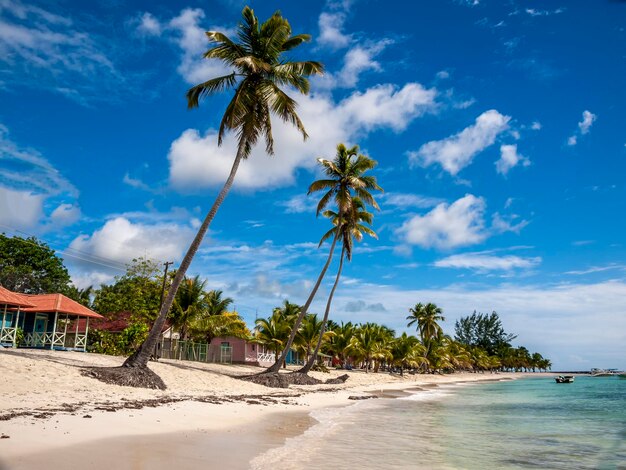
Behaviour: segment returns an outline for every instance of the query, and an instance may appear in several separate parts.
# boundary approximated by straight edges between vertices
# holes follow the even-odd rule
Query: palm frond
[[[233,73],[225,76],[217,77],[197,85],[189,89],[186,95],[188,103],[188,108],[191,109],[199,106],[199,100],[204,97],[210,94],[220,92],[232,87],[236,84],[236,79],[234,71]]]
[[[295,111],[298,104],[273,83],[267,79],[263,84],[269,89],[265,96],[270,105],[270,109],[284,121],[290,123],[300,131],[305,141],[308,137],[308,134],[307,134],[303,124]]]
[[[313,193],[318,191],[332,189],[335,185],[335,181],[333,180],[317,180],[310,184],[307,194],[309,195]]]
[[[282,43],[282,51],[285,52],[290,50],[300,45],[305,42],[309,42],[311,40],[311,36],[307,34],[300,34],[291,37]]]
[[[328,191],[319,201],[316,210],[316,215],[319,216],[319,215],[328,204],[331,198],[332,198],[333,193],[332,191]]]

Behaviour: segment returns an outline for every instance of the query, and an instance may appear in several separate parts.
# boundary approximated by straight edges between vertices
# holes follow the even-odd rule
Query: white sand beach
[[[86,353],[0,349],[0,436],[0,469],[25,469],[41,467],[72,469],[124,469],[197,468],[200,463],[215,462],[231,468],[245,468],[252,458],[267,449],[281,445],[285,438],[302,433],[313,421],[307,414],[314,408],[351,404],[349,397],[378,395],[393,396],[393,390],[458,382],[518,378],[524,374],[484,374],[460,373],[449,375],[406,375],[402,377],[385,373],[366,373],[362,371],[335,371],[312,374],[323,380],[348,373],[350,379],[340,385],[292,386],[288,389],[273,389],[240,380],[236,377],[257,372],[258,368],[239,365],[226,365],[164,360],[150,364],[151,368],[162,377],[168,388],[163,391],[114,386],[80,375],[80,367],[120,365],[123,358]]]

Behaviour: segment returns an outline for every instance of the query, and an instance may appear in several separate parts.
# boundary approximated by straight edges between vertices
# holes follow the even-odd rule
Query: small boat
[[[573,383],[574,381],[574,376],[567,375],[569,376],[559,376],[555,377],[556,384],[557,383]]]

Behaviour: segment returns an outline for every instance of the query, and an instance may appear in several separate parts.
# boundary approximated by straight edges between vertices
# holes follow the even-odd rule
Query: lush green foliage
[[[149,330],[147,325],[143,323],[133,323],[119,333],[115,333],[91,329],[88,334],[88,350],[91,352],[113,355],[126,355],[132,353],[145,339]]]
[[[54,293],[67,293],[71,282],[69,274],[63,263],[62,259],[56,256],[55,251],[35,238],[8,237],[0,233],[0,285],[12,291],[31,294]]]
[[[495,311],[490,314],[477,313],[474,311],[472,315],[460,318],[455,324],[455,339],[464,344],[470,346],[477,346],[483,348],[489,355],[495,355],[504,348],[509,348],[512,340],[516,338],[516,335],[506,333],[498,315]]]
[[[151,260],[140,258],[127,265],[127,272],[122,276],[117,277],[114,283],[110,285],[102,285],[95,295],[93,306],[96,311],[106,316],[122,312],[131,312],[133,322],[147,323],[154,320],[159,309],[163,275],[159,264]]]

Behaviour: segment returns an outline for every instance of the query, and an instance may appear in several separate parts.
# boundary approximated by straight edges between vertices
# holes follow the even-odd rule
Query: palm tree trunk
[[[124,362],[123,367],[145,368],[153,352],[170,309],[174,300],[177,291],[194,257],[197,252],[212,221],[231,188],[240,163],[244,155],[244,150],[242,145],[238,150],[229,175],[225,183],[204,220],[180,265],[173,280],[164,302],[161,307],[158,317],[153,325],[147,338],[141,346]]]
[[[330,311],[331,303],[341,275],[345,254],[345,246],[344,246],[341,253],[339,265],[335,281],[328,298],[325,312],[319,336],[316,347],[312,355],[308,359],[306,364],[299,372],[306,374],[310,371],[315,362],[320,349]]]
[[[339,231],[337,231],[334,237],[327,260],[305,304],[302,308],[293,326],[288,340],[281,356],[281,362],[285,362],[287,354],[290,349],[298,329],[312,302],[331,262],[333,254],[339,235]],[[267,369],[265,373],[277,373],[280,367],[275,364]]]

